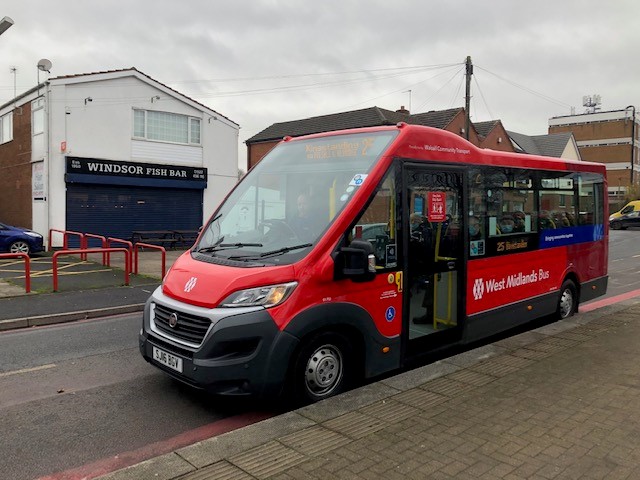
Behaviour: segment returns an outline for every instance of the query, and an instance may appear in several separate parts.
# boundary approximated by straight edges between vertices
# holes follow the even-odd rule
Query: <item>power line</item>
[[[198,80],[174,81],[173,84],[202,83],[232,82],[239,81],[252,81],[276,79],[307,77],[322,76],[341,75],[361,73],[367,73],[384,72],[398,70],[413,70],[422,71],[432,69],[446,68],[456,64],[437,64],[435,65],[409,66],[401,67],[394,67],[374,69],[354,70],[337,72],[307,73],[250,77],[234,77],[218,79]]]
[[[444,84],[417,107],[417,110],[419,110],[426,106],[429,101],[437,94],[443,89],[462,71],[464,67],[459,67],[455,72]],[[461,64],[455,64],[459,66]],[[451,71],[450,69],[449,72]]]
[[[457,98],[460,91],[465,78],[463,77],[465,76],[460,76],[460,80],[456,89],[453,95],[452,95],[450,103],[448,108],[452,108],[455,104]]]
[[[367,99],[367,100],[350,105],[344,108],[352,108],[366,103],[370,103],[375,100],[391,95],[401,92],[405,92],[409,89],[415,92],[415,87],[446,73],[450,72],[453,69],[449,68],[446,71],[438,73],[434,75],[424,79],[416,83],[406,86],[406,85],[402,87],[375,97]],[[461,64],[457,64],[449,65],[443,68],[454,66],[458,66]]]
[[[420,73],[438,68],[446,68],[447,65],[439,66],[401,67],[384,69],[366,70],[320,74],[306,74],[288,75],[268,77],[259,77],[263,79],[272,78],[288,78],[327,75],[337,75],[359,73],[369,73],[370,75],[360,78],[350,78],[338,80],[316,82],[272,87],[249,89],[232,90],[221,92],[214,92],[190,93],[185,95],[195,98],[214,98],[242,96],[289,92],[318,88],[323,88],[350,85],[358,83],[377,81]],[[127,103],[130,100],[144,100],[146,96],[140,96],[123,98],[122,96],[112,98],[104,97],[100,99],[100,103],[114,105]],[[201,83],[206,81],[198,80],[184,83]],[[123,84],[121,81],[118,85],[113,85],[114,88],[121,88]],[[83,86],[77,85],[86,89],[95,88],[90,85]],[[385,72],[377,75],[371,75],[372,72]],[[131,86],[137,82],[130,82]]]
[[[196,99],[231,97],[293,92],[312,89],[346,86],[362,83],[382,81],[437,70],[441,71],[409,86],[405,85],[389,92],[352,105],[359,105],[410,89],[415,93],[416,87],[439,76],[447,74],[455,70],[453,74],[443,85],[417,106],[417,110],[422,109],[435,96],[451,83],[456,76],[460,74],[463,68],[460,63],[410,66],[315,73],[297,73],[278,75],[216,79],[202,79],[177,81],[172,84],[194,85],[214,83],[277,80],[303,78],[321,78],[354,75],[365,75],[358,78],[329,79],[305,83],[234,90],[184,93],[175,91],[176,93]],[[475,65],[481,70],[507,83],[552,103],[566,107],[572,107],[563,102],[507,79],[485,68]],[[103,97],[95,100],[94,104],[111,105],[117,105],[145,101],[149,98],[146,94],[127,97]],[[476,86],[489,113],[493,116],[478,81],[474,76]],[[16,86],[0,86],[0,90],[14,89]],[[460,83],[454,94],[454,101],[460,90]],[[122,88],[124,82],[119,82],[114,88]],[[76,87],[96,88],[91,85],[81,86]],[[130,82],[131,86],[138,82]]]
[[[255,89],[231,91],[207,94],[199,94],[198,97],[222,97],[254,94],[273,93],[287,91],[303,90],[313,88],[321,88],[337,86],[350,85],[356,83],[360,83],[394,78],[416,74],[431,70],[436,67],[430,67],[420,70],[414,69],[410,71],[403,71],[371,76],[360,78],[339,80],[326,82],[321,82],[293,85]]]
[[[473,79],[482,99],[491,119],[495,118],[492,113],[485,98],[483,93],[477,80],[477,78],[474,74]]]
[[[474,65],[478,68],[513,86],[517,87],[543,99],[555,104],[566,107],[572,108],[573,106],[544,94],[541,93],[512,81],[505,78],[497,74],[477,65]]]

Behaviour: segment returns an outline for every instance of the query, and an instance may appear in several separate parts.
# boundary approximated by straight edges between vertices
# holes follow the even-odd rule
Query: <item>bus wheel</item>
[[[327,332],[317,336],[303,347],[297,359],[293,379],[297,400],[304,403],[316,402],[340,393],[347,389],[351,373],[350,359],[348,353],[348,341],[343,335]]]
[[[617,222],[615,221],[610,224],[610,225],[613,230],[620,230],[621,228],[621,222]]]
[[[563,283],[561,288],[557,311],[557,317],[560,319],[570,318],[577,310],[578,299],[577,298],[577,290],[574,283],[568,280]]]

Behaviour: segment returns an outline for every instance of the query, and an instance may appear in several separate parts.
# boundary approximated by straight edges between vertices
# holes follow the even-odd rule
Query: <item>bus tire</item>
[[[292,385],[296,403],[308,404],[322,400],[338,394],[348,389],[351,381],[353,370],[352,358],[349,352],[349,341],[344,335],[332,332],[323,332],[314,337],[302,347],[297,357],[293,372]]]
[[[576,313],[578,304],[577,289],[573,281],[569,280],[565,280],[561,286],[556,315],[558,319],[565,319],[571,317]]]
[[[613,230],[620,230],[621,228],[621,222],[613,221],[610,225]]]

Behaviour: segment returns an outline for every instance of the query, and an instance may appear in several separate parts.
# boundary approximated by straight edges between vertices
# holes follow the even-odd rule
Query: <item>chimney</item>
[[[409,110],[405,109],[405,106],[401,106],[400,109],[396,110],[396,113],[399,113],[408,115],[410,114]]]

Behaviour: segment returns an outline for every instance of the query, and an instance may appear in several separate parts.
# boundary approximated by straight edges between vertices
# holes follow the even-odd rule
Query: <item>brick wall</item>
[[[13,111],[13,140],[0,146],[0,221],[13,225],[32,228],[32,176],[31,153],[31,106],[29,102]]]
[[[465,138],[461,132],[465,126],[465,115],[461,110],[451,121],[444,129],[445,130],[460,136],[461,138]],[[480,141],[477,133],[475,129],[472,125],[470,128],[469,142],[474,145],[479,146]]]
[[[512,152],[516,152],[510,140],[508,135],[501,122],[498,123],[480,143],[480,147],[499,151]]]
[[[609,187],[628,187],[631,183],[631,144],[622,144],[618,145],[584,146],[578,146],[582,160],[603,163],[621,163],[627,165],[624,169],[608,170],[607,174]],[[618,120],[620,121],[600,122],[554,126],[549,126],[549,133],[572,132],[577,142],[593,140],[628,138],[632,136],[632,122],[628,120]],[[640,133],[638,127],[635,132],[636,140]],[[637,185],[637,174],[632,182]],[[636,165],[638,152],[636,149]]]
[[[271,142],[266,142],[258,143],[247,145],[248,156],[248,160],[247,171],[260,161],[279,141],[273,141]]]
[[[631,137],[631,129],[632,123],[629,121],[615,121],[610,122],[596,122],[588,124],[581,124],[554,126],[549,126],[549,133],[570,132],[574,134],[576,141],[581,141],[603,139]]]

